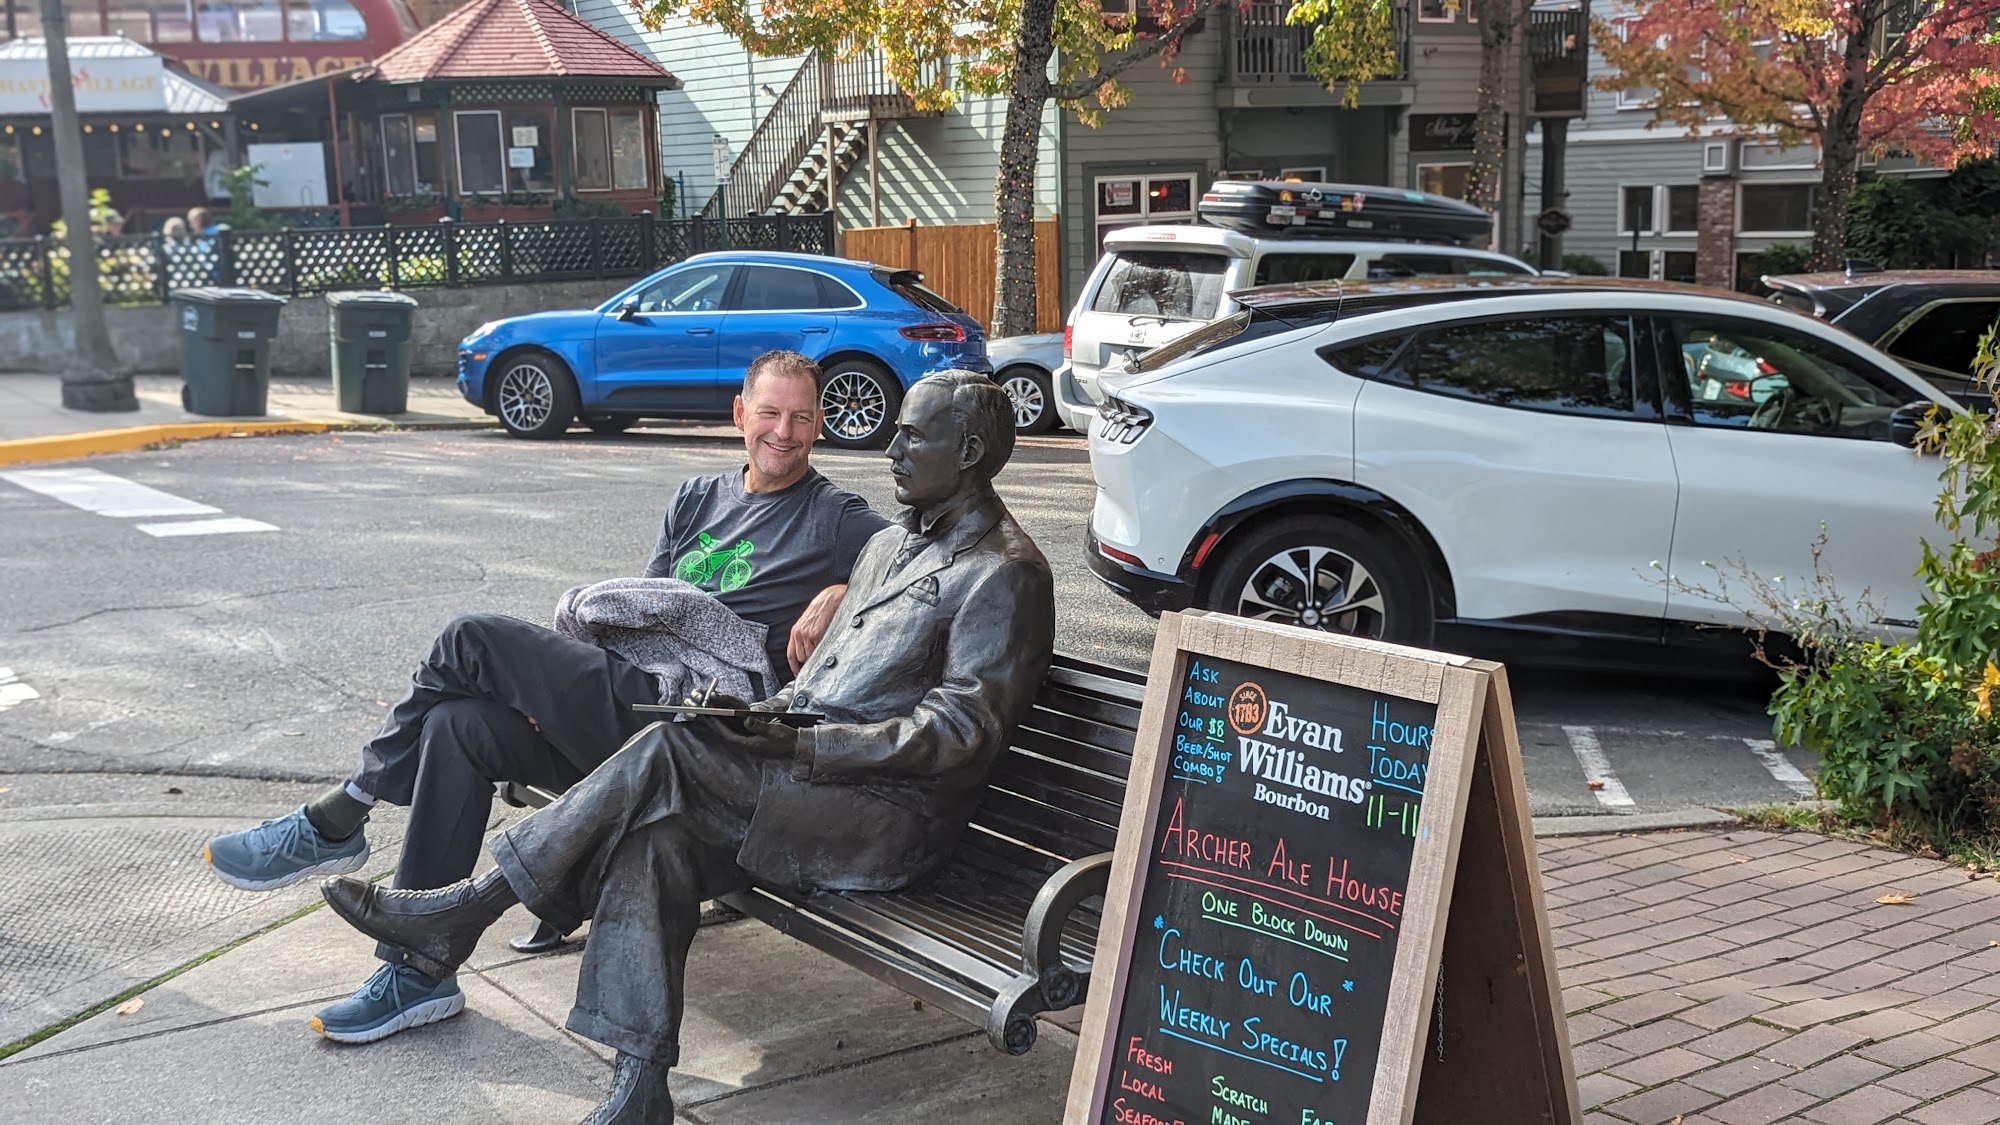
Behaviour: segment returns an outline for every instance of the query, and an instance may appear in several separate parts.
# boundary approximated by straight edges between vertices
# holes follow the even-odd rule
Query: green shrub
[[[1563,255],[1561,268],[1568,273],[1581,276],[1610,276],[1610,271],[1606,264],[1596,257],[1579,253],[1567,253]]]
[[[1770,246],[1763,251],[1763,273],[1769,275],[1781,275],[1804,273],[1810,268],[1812,257],[1811,247],[1807,244],[1791,243],[1778,243]]]

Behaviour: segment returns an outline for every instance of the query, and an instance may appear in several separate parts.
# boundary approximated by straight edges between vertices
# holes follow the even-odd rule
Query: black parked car
[[[1990,406],[1990,395],[1971,384],[1971,369],[1980,338],[2000,321],[2000,270],[1867,271],[1856,267],[1847,272],[1763,277],[1762,283],[1774,291],[1772,300],[1827,321],[1884,351],[1958,400],[1972,406]]]

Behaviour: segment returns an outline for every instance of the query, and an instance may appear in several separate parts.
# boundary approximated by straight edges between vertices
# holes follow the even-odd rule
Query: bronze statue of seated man
[[[707,717],[652,725],[554,803],[491,841],[498,870],[433,891],[390,890],[342,876],[322,887],[336,913],[426,974],[449,974],[471,954],[482,932],[518,901],[565,930],[592,921],[568,1028],[618,1051],[610,1096],[587,1120],[590,1125],[670,1121],[673,1111],[666,1075],[678,1059],[684,968],[702,900],[750,885],[890,891],[920,880],[948,860],[991,767],[1027,710],[1051,660],[1054,626],[1052,576],[1044,557],[993,490],[992,481],[1013,452],[1013,410],[1005,393],[982,374],[947,372],[921,380],[906,395],[888,456],[904,518],[866,543],[829,632],[791,685],[755,710],[819,713],[825,721],[802,729],[777,721]]]

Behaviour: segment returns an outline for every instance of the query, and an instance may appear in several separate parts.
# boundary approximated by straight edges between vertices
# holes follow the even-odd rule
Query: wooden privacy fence
[[[921,226],[912,218],[901,226],[850,229],[843,232],[845,256],[893,268],[918,270],[924,277],[926,286],[970,313],[990,330],[995,291],[997,240],[995,224]],[[1057,247],[1060,234],[1058,221],[1051,219],[1035,223],[1036,269],[1036,332],[1060,331],[1067,311],[1062,306]]]

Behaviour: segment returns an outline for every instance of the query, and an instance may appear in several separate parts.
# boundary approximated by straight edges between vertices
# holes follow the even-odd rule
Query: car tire
[[[603,435],[615,435],[623,433],[632,427],[639,419],[629,415],[592,415],[584,418],[585,423],[592,432]]]
[[[1290,516],[1254,530],[1227,548],[1203,595],[1204,609],[1420,647],[1431,643],[1436,619],[1418,560],[1383,534],[1351,519],[1333,515]],[[1320,592],[1316,600],[1301,578],[1309,575]]]
[[[1053,385],[1050,375],[1039,368],[1025,365],[1017,365],[1003,370],[994,377],[1008,396],[1014,407],[1016,433],[1022,434],[1041,434],[1053,429],[1058,423]]]
[[[579,396],[573,376],[565,364],[553,354],[537,349],[514,352],[502,366],[493,394],[496,412],[503,426],[514,437],[535,440],[553,439],[565,433],[577,415]]]
[[[863,360],[847,360],[832,365],[823,371],[819,393],[824,416],[822,431],[823,439],[835,447],[855,449],[881,449],[887,446],[894,429],[903,389],[895,376],[877,364]]]

